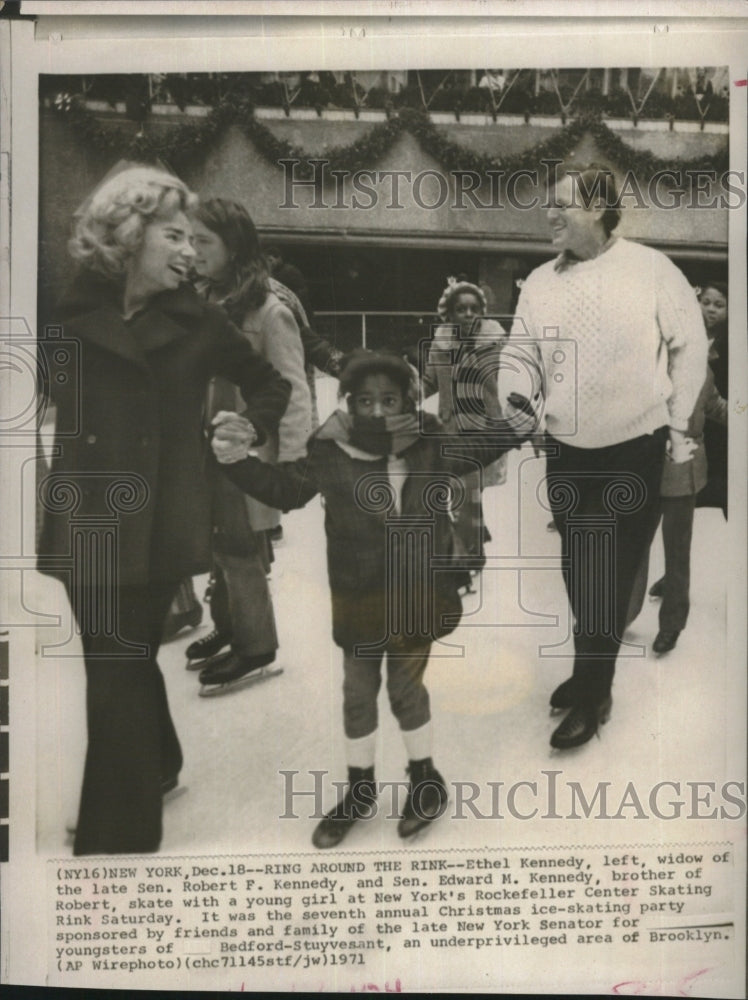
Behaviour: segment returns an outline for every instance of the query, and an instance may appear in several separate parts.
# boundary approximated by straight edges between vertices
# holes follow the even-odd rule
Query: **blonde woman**
[[[183,760],[156,657],[165,618],[180,579],[208,570],[210,557],[210,489],[206,477],[206,444],[201,417],[208,381],[221,373],[241,387],[255,438],[260,442],[276,427],[290,396],[288,384],[248,344],[221,310],[204,302],[186,280],[194,257],[189,213],[196,199],[180,180],[156,168],[132,166],[105,180],[79,214],[69,250],[81,269],[55,315],[67,337],[79,343],[77,377],[59,381],[54,370],[61,352],[48,350],[49,383],[61,427],[80,426],[76,437],[59,437],[51,473],[38,485],[46,516],[40,543],[40,570],[64,579],[82,639],[87,677],[88,746],[74,849],[76,855],[157,851],[162,837],[162,792],[175,785]],[[69,560],[73,515],[78,524],[114,516],[118,534],[109,561]]]

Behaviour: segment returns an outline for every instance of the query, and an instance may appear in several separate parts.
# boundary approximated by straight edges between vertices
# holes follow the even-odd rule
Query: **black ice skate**
[[[410,761],[408,768],[410,784],[404,810],[398,824],[398,833],[401,838],[411,838],[417,834],[435,820],[442,816],[446,808],[448,800],[448,793],[442,775],[434,768],[431,757],[416,761]]]
[[[599,736],[599,726],[606,723],[610,716],[613,698],[609,695],[596,703],[589,702],[575,705],[552,734],[550,742],[553,750],[565,750],[584,745],[595,735]]]
[[[201,685],[200,696],[206,697],[249,686],[259,681],[281,674],[283,669],[266,670],[275,661],[275,652],[251,657],[241,657],[232,652],[227,655],[217,658],[201,670],[199,677]]]
[[[551,715],[573,708],[577,704],[580,699],[580,685],[578,680],[574,675],[560,684],[553,692],[550,699]]]
[[[216,629],[207,635],[190,643],[186,650],[187,661],[186,670],[197,670],[207,666],[209,661],[227,647],[231,641],[231,636],[220,632]]]
[[[312,841],[315,847],[325,849],[337,846],[348,834],[356,821],[370,819],[376,812],[376,786],[374,780],[374,768],[358,768],[352,767],[348,769],[349,779],[349,788],[345,795],[331,811],[327,813],[314,830]]]

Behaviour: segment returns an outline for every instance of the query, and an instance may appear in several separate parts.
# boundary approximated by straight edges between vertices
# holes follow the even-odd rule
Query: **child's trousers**
[[[415,730],[430,721],[430,700],[423,679],[429,656],[431,643],[427,642],[420,646],[416,647],[407,655],[387,656],[387,690],[392,710],[402,731]],[[368,735],[375,731],[378,723],[377,698],[381,684],[381,671],[382,657],[372,656],[357,657],[352,650],[344,650],[343,710],[345,736],[351,739],[357,739]]]
[[[216,580],[211,600],[211,613],[215,627],[218,631],[231,636],[231,648],[238,656],[247,658],[273,652],[279,647],[273,605],[266,576],[266,567],[259,547],[248,555],[234,556],[214,551],[215,575]],[[253,541],[258,547],[261,541],[253,535]]]

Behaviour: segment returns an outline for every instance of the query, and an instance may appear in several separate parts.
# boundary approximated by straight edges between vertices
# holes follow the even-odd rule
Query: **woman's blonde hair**
[[[68,245],[71,256],[85,267],[111,278],[119,277],[124,273],[127,263],[140,246],[146,225],[155,219],[169,217],[177,211],[188,211],[197,204],[197,198],[180,179],[158,168],[146,166],[134,166],[125,169],[103,182],[77,216],[73,235]]]

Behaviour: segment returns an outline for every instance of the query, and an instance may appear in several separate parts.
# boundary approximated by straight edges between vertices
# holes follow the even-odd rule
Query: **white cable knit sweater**
[[[530,337],[538,341],[545,375],[545,416],[548,433],[578,448],[599,448],[628,440],[666,425],[685,431],[706,374],[707,340],[701,311],[692,287],[678,268],[660,251],[620,238],[598,257],[556,269],[557,259],[534,269],[522,288],[509,341]],[[510,387],[503,386],[502,398]]]

